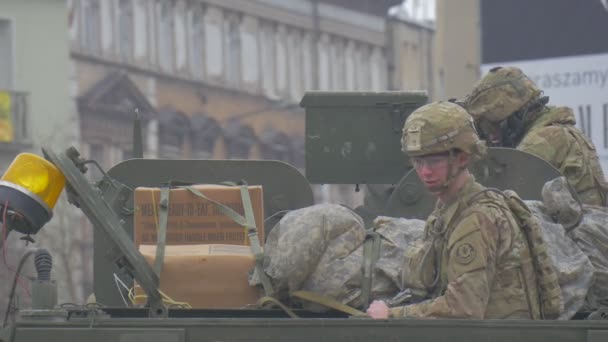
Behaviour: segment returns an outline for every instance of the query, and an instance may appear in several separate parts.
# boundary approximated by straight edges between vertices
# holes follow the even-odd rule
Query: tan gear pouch
[[[504,191],[505,200],[521,227],[527,238],[536,272],[540,295],[541,313],[543,319],[556,319],[563,312],[564,308],[560,287],[554,265],[547,252],[547,247],[545,243],[540,224],[523,201],[513,190]]]

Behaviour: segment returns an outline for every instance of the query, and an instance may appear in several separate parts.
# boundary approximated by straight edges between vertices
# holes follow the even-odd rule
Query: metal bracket
[[[115,205],[102,196],[102,190],[90,184],[83,174],[86,170],[83,166],[77,150],[72,147],[64,153],[56,154],[50,151],[43,149],[44,156],[61,170],[67,181],[70,201],[82,210],[96,229],[101,229],[110,239],[121,254],[116,258],[118,266],[134,278],[147,294],[149,317],[168,317],[168,311],[162,300],[158,287],[159,280],[152,268],[145,260],[125,231],[123,222],[112,207]],[[125,191],[122,184],[109,178],[106,174],[102,183],[104,187],[112,187],[114,191],[111,191],[117,199],[123,199]]]

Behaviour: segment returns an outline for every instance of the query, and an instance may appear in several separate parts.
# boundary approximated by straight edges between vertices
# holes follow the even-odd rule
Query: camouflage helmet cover
[[[474,126],[472,117],[459,105],[449,102],[433,102],[417,109],[409,116],[405,123],[401,140],[402,150],[411,157],[446,152],[454,149],[458,149],[472,155],[480,157],[485,153],[485,145],[479,138]]]
[[[532,100],[537,98],[541,93],[540,89],[535,85],[533,81],[524,74],[521,69],[514,67],[497,67],[492,69],[479,81],[478,81],[465,101],[465,107],[475,120],[485,119],[491,122],[498,122],[505,119],[523,107]]]

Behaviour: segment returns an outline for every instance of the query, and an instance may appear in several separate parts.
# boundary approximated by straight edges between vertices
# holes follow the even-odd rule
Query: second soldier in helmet
[[[566,107],[557,107],[547,106],[549,98],[542,95],[542,92],[520,69],[513,67],[498,67],[490,70],[486,76],[476,84],[463,105],[477,122],[481,132],[490,144],[506,147],[512,147],[537,156],[547,161],[560,171],[566,178],[584,204],[595,205],[606,205],[606,193],[608,189],[594,145],[583,133],[574,126],[576,122],[571,109]]]

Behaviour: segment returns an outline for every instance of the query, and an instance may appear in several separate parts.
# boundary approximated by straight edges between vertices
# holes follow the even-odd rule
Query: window
[[[290,98],[295,101],[299,101],[302,96],[302,56],[300,52],[301,47],[300,44],[301,39],[300,32],[294,29],[290,31],[289,35],[288,44],[289,68],[290,80],[289,84]]]
[[[150,54],[148,49],[152,46],[148,42],[149,36],[148,32],[151,19],[148,14],[149,8],[148,2],[142,2],[134,1],[133,4],[133,54],[134,59],[143,60],[149,60]]]
[[[246,126],[235,120],[230,120],[225,126],[224,131],[223,129],[225,142],[227,158],[230,159],[248,159],[251,148],[256,142],[256,137],[254,131],[250,126]]]
[[[314,77],[312,65],[313,52],[312,45],[312,37],[311,33],[307,32],[302,35],[301,47],[299,51],[301,52],[302,70],[302,75],[304,91],[311,90],[315,88],[314,81]]]
[[[0,64],[0,89],[9,90],[13,88],[13,80],[14,64],[13,57],[14,53],[13,48],[13,35],[11,21],[3,19],[0,19],[0,61],[2,61]]]
[[[198,79],[202,79],[204,75],[204,13],[200,4],[196,4],[190,13],[190,58],[189,58],[191,73]]]
[[[132,61],[133,56],[134,38],[133,6],[133,2],[129,0],[120,0],[119,5],[118,31],[119,37],[119,51],[120,55],[124,61]]]
[[[175,111],[168,109],[159,111],[159,158],[165,158],[176,159],[182,157],[182,151],[191,128],[191,123],[188,117],[184,113]]]
[[[256,91],[259,89],[260,67],[260,60],[258,26],[257,18],[248,16],[243,18],[241,25],[242,50],[240,62],[242,73],[242,82],[246,85],[248,90]]]
[[[319,90],[330,90],[330,68],[329,45],[329,38],[327,34],[323,34],[317,43],[318,45],[318,64]]]
[[[288,81],[287,42],[287,35],[285,26],[279,25],[276,31],[276,72],[276,87],[280,95],[282,96],[286,93],[287,89]]]
[[[224,58],[222,44],[222,13],[218,8],[209,7],[205,12],[205,18],[204,22],[205,32],[205,59],[207,76],[211,77],[216,80],[221,77],[224,66]]]
[[[267,127],[263,132],[259,139],[261,143],[262,157],[263,159],[274,160],[278,160],[290,163],[292,162],[292,148],[290,140],[285,133],[280,132],[273,128]]]
[[[346,90],[352,91],[356,89],[356,63],[355,59],[356,53],[356,47],[354,41],[348,41],[346,45],[345,54],[345,86]]]
[[[357,66],[356,76],[357,82],[357,86],[356,86],[358,90],[370,90],[371,86],[370,50],[369,46],[363,44],[359,46],[357,57],[358,57]]]
[[[332,38],[332,43],[330,51],[331,53],[331,81],[333,90],[345,90],[345,69],[344,50],[345,46],[343,39],[336,37]]]
[[[263,23],[261,26],[261,54],[262,58],[261,62],[262,72],[262,84],[264,92],[267,96],[272,98],[276,96],[275,75],[275,26],[271,23]]]
[[[158,48],[159,64],[164,71],[173,71],[174,55],[173,29],[174,21],[174,9],[171,1],[162,1],[160,5],[158,31],[159,42],[158,43]]]
[[[579,113],[579,123],[582,131],[587,137],[591,139],[592,137],[592,133],[591,126],[592,128],[591,117],[591,106],[589,105],[579,105],[578,109]]]
[[[101,26],[100,7],[99,0],[84,0],[83,5],[83,24],[82,47],[88,52],[98,54],[101,49],[100,43],[101,35]]]
[[[192,118],[191,133],[191,142],[192,158],[199,159],[212,159],[216,143],[222,134],[222,130],[219,124],[213,119],[208,116],[201,113],[195,113]]]
[[[227,65],[225,77],[229,86],[238,87],[240,84],[241,45],[240,32],[240,18],[235,14],[226,16],[225,29],[225,48]]]
[[[376,46],[373,50],[371,58],[371,90],[375,91],[379,91],[383,90],[387,88],[386,79],[386,63],[382,49]]]

